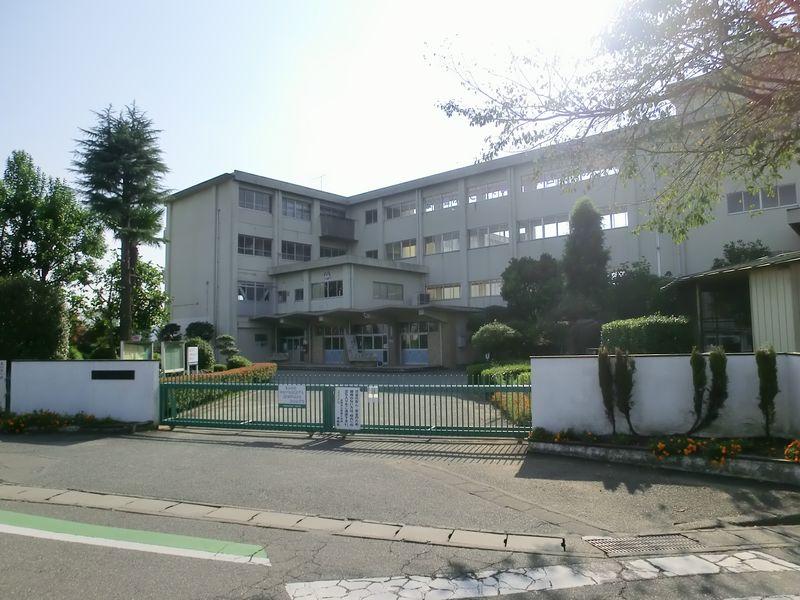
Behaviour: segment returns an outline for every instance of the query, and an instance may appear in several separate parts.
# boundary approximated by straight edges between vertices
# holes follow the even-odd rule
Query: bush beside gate
[[[277,365],[273,363],[255,363],[249,366],[223,371],[209,372],[161,378],[161,383],[228,384],[258,384],[269,383],[274,377],[277,371]],[[175,408],[179,413],[222,398],[236,391],[216,386],[203,387],[200,386],[174,390]]]

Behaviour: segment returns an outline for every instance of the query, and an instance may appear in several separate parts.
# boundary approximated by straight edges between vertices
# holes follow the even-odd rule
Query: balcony
[[[352,219],[322,214],[320,217],[321,232],[319,237],[347,241],[355,241],[355,221]]]

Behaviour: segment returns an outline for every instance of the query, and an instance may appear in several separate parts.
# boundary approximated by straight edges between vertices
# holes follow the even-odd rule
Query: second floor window
[[[296,261],[311,261],[311,245],[302,243],[283,240],[281,243],[281,259]]]
[[[518,221],[518,241],[527,241],[564,236],[569,234],[569,219],[567,215],[556,215],[558,216],[539,217],[522,221]],[[604,215],[601,225],[604,229],[623,227],[627,226],[627,212],[623,212]],[[606,227],[606,222],[612,226]]]
[[[365,221],[366,225],[376,223],[378,220],[378,209],[370,209],[365,212]]]
[[[494,246],[508,244],[510,240],[509,229],[507,223],[486,226],[470,229],[468,233],[470,249]]]
[[[388,260],[401,260],[416,257],[416,239],[409,239],[386,244],[386,256]]]
[[[277,299],[278,303],[286,303],[288,298],[288,291],[286,290],[279,290],[277,293]]]
[[[312,283],[311,290],[311,296],[312,300],[343,296],[343,280],[334,280],[330,281],[316,283]]]
[[[401,284],[378,282],[373,282],[373,298],[376,299],[399,300],[403,300],[403,285]]]
[[[492,279],[494,280],[476,281],[470,282],[470,296],[474,298],[482,297],[501,296],[502,280],[500,279]]]
[[[296,219],[310,221],[311,219],[311,206],[309,202],[293,198],[283,197],[283,203],[282,214],[285,216]]]
[[[271,287],[264,283],[249,281],[239,281],[237,298],[239,301],[270,302],[270,297]]]
[[[367,250],[365,255],[368,258],[378,259],[378,252],[377,248],[372,250]]]
[[[294,291],[294,301],[296,302],[303,301],[304,299],[304,289],[302,288],[296,288]]]
[[[267,212],[272,212],[272,196],[267,193],[241,188],[239,190],[239,207]]]
[[[409,200],[385,207],[386,220],[402,217],[416,215],[417,209],[415,200]]]
[[[342,256],[346,254],[346,250],[342,248],[333,247],[327,246],[320,246],[320,258],[326,258],[333,257]]]
[[[628,211],[621,211],[617,212],[613,212],[601,215],[601,226],[603,230],[623,228],[628,226]]]
[[[432,301],[437,301],[459,299],[461,288],[460,284],[445,284],[441,285],[435,285],[427,286],[426,291],[429,295]]]
[[[460,248],[458,231],[456,231],[425,237],[424,246],[426,255],[458,251]]]
[[[237,249],[239,254],[270,257],[272,252],[272,239],[243,234],[238,234],[238,247]]]

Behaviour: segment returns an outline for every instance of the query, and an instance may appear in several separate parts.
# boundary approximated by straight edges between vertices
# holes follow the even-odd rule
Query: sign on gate
[[[370,404],[375,403],[380,401],[378,390],[378,386],[370,385],[367,389],[367,399]]]
[[[360,388],[356,387],[337,387],[335,393],[335,429],[342,430],[357,431],[361,429],[360,396]]]
[[[306,384],[278,384],[278,401],[279,407],[293,407],[306,408]]]

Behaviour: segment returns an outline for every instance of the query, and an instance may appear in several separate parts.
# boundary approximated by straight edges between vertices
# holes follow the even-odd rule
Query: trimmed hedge
[[[245,357],[241,355],[235,355],[228,358],[227,363],[228,369],[237,369],[253,365],[251,361]]]
[[[162,382],[191,383],[270,383],[277,371],[277,365],[273,363],[256,363],[249,366],[221,371],[203,372],[187,376],[183,375],[162,378]],[[221,399],[232,392],[223,388],[188,388],[170,390],[170,397],[175,398],[175,406],[179,413],[210,402]]]
[[[530,384],[530,363],[478,363],[467,366],[466,370],[469,383],[474,384],[500,385],[515,384]]]
[[[692,333],[688,317],[680,316],[655,315],[614,321],[604,324],[601,329],[601,345],[611,349],[622,348],[630,353],[649,354],[677,354],[688,353],[692,346]]]

